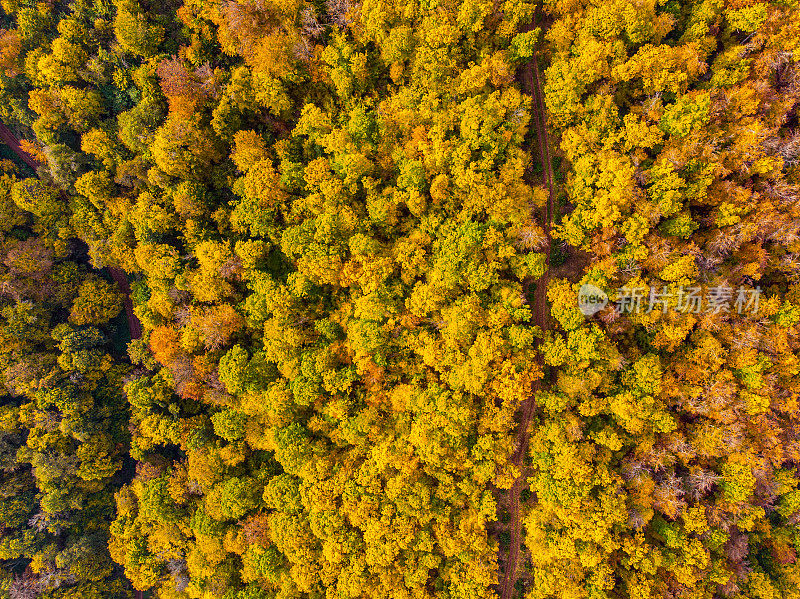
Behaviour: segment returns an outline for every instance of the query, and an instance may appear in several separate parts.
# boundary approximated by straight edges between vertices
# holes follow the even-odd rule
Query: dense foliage
[[[21,148],[40,164],[35,175],[6,160],[0,186],[0,588],[13,598],[122,597],[143,589],[162,599],[498,598],[504,574],[523,598],[799,598],[800,448],[798,334],[800,318],[800,145],[798,128],[800,21],[797,2],[617,0],[413,2],[396,4],[373,0],[4,1],[0,21],[0,119],[22,137]],[[123,299],[107,271],[128,273],[133,311],[144,331],[126,345]],[[578,311],[578,289],[589,283],[611,295],[612,303],[592,317]],[[658,292],[656,308],[622,311],[612,300],[639,287]],[[730,309],[681,310],[687,288],[704,298],[731,299]],[[538,126],[532,61],[539,61],[549,132]],[[525,529],[521,557],[508,550],[515,521]],[[758,287],[761,300],[737,311],[734,301]],[[522,414],[534,414],[528,431],[517,430]],[[555,165],[555,186],[544,175]]]
[[[529,598],[621,595],[628,597],[798,597],[798,498],[798,322],[800,306],[796,256],[800,245],[800,146],[796,132],[800,75],[793,60],[800,45],[800,24],[795,5],[708,2],[644,4],[552,5],[553,23],[547,34],[551,56],[545,91],[549,114],[568,168],[564,192],[571,209],[558,226],[556,237],[592,253],[581,280],[554,279],[548,289],[558,327],[543,345],[544,361],[553,367],[553,384],[536,397],[542,409],[531,433],[531,501],[525,519],[531,561]],[[588,282],[612,292],[644,286],[657,296],[647,309],[629,314],[607,308],[590,321],[577,314],[572,288]],[[680,310],[681,292],[694,288],[711,309]],[[748,305],[756,287],[763,291],[757,308]]]
[[[119,322],[110,322],[121,311],[121,298],[113,285],[85,267],[78,244],[65,242],[52,235],[54,221],[62,218],[62,200],[57,189],[34,178],[20,179],[12,162],[3,161],[0,182],[0,375],[3,385],[0,409],[0,556],[4,585],[15,599],[32,596],[51,590],[50,597],[118,597],[128,587],[108,553],[109,528],[114,516],[113,489],[119,489],[127,436],[127,412],[122,382],[130,367],[114,356],[113,337],[121,334]]]

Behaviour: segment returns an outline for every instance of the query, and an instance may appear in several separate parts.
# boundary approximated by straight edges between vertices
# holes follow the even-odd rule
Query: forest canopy
[[[112,598],[223,599],[800,599],[800,64],[800,7],[797,0],[479,0],[391,3],[374,0],[0,0],[0,257],[0,593],[13,599]]]

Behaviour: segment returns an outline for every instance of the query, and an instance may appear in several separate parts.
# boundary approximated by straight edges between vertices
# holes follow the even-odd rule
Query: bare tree
[[[333,24],[340,28],[346,28],[353,20],[353,12],[357,7],[349,0],[326,0],[326,6],[329,18]]]
[[[688,479],[689,495],[693,500],[697,500],[710,491],[716,483],[720,480],[720,476],[712,472],[701,469],[698,469],[689,475]]]

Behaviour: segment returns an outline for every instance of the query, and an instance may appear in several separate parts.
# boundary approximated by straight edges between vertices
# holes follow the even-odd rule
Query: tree
[[[174,115],[170,116],[164,125],[157,130],[152,145],[152,152],[157,166],[166,174],[183,179],[200,180],[207,178],[209,169],[223,158],[219,142],[209,128],[200,121],[199,115],[195,114],[190,119]]]
[[[146,97],[134,107],[128,111],[120,113],[117,117],[119,138],[126,147],[135,152],[143,152],[152,144],[155,132],[162,123],[164,116],[164,110],[158,101],[150,97]]]
[[[31,213],[43,220],[52,227],[60,217],[63,211],[63,200],[59,197],[57,189],[47,185],[37,179],[27,178],[13,184],[12,191],[12,198],[15,204],[21,209]]]
[[[228,343],[233,336],[243,327],[244,323],[243,319],[233,307],[227,304],[204,308],[198,307],[191,310],[192,323],[196,326],[206,347],[211,350],[218,349]]]
[[[124,50],[134,55],[148,58],[156,54],[159,46],[163,41],[165,30],[161,25],[151,22],[146,13],[136,0],[122,0],[115,2],[116,10],[114,21],[114,31],[116,38]]]
[[[77,325],[98,325],[108,322],[118,315],[122,309],[122,299],[114,285],[96,277],[85,281],[79,288],[78,296],[72,305],[69,317],[70,322]]]

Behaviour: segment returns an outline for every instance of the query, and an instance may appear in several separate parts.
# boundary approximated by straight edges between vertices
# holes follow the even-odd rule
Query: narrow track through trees
[[[110,267],[108,270],[111,276],[114,280],[123,296],[124,303],[131,339],[139,339],[142,335],[142,327],[141,323],[135,315],[130,297],[131,291],[127,275],[122,269]],[[35,171],[40,165],[33,156],[22,149],[19,139],[15,135],[4,123],[0,122],[0,142],[6,144],[10,149],[16,153],[18,157]]]
[[[534,294],[533,321],[544,332],[548,330],[550,317],[546,296],[550,272],[551,229],[555,203],[555,191],[554,172],[547,128],[546,110],[542,86],[542,76],[537,61],[542,37],[541,33],[537,50],[530,62],[520,70],[520,80],[523,91],[533,97],[532,117],[538,143],[539,158],[543,167],[543,178],[548,191],[548,199],[541,219],[546,238],[546,272],[537,282]],[[513,599],[517,580],[521,546],[523,538],[520,503],[520,496],[526,484],[527,474],[524,467],[525,457],[528,448],[529,428],[536,406],[535,393],[542,387],[541,379],[534,384],[529,396],[521,406],[517,432],[516,449],[510,459],[511,463],[521,473],[507,494],[506,503],[510,518],[510,542],[502,578],[499,587],[500,599]],[[533,22],[526,27],[526,31],[534,30],[541,21],[541,4],[539,4]]]

